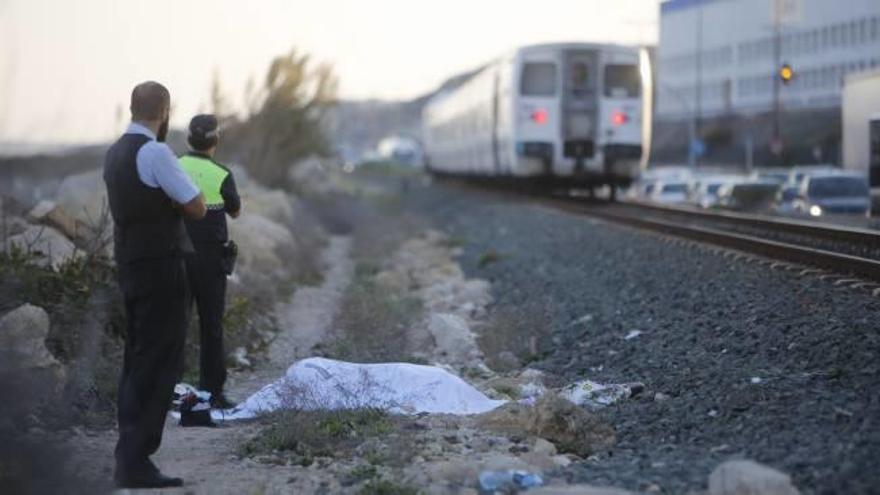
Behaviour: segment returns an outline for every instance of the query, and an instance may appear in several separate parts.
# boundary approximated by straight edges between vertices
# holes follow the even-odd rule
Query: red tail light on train
[[[619,126],[623,125],[628,122],[629,118],[627,114],[619,110],[615,110],[612,115],[611,121],[614,126]]]
[[[548,112],[543,109],[539,109],[532,112],[531,117],[532,121],[540,125],[545,125],[548,121]]]

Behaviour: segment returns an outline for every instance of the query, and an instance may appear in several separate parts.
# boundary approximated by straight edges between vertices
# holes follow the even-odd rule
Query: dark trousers
[[[148,458],[158,450],[161,442],[164,424],[183,355],[189,298],[184,261],[178,257],[165,259],[140,261],[118,266],[119,281],[124,299],[127,325],[123,367],[119,383],[118,406],[119,439],[116,448],[117,471],[127,475],[136,475],[154,469]]]
[[[222,266],[223,252],[223,244],[196,244],[196,254],[186,257],[187,271],[191,290],[198,314],[200,335],[200,389],[218,395],[222,393],[227,376],[223,334],[223,318],[225,310],[226,285],[227,279]]]

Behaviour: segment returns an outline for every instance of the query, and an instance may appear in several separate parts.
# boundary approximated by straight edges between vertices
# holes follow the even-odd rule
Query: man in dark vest
[[[189,296],[183,256],[193,250],[182,217],[203,218],[206,212],[204,197],[182,169],[171,149],[164,142],[168,127],[171,94],[161,84],[151,81],[136,85],[131,96],[132,121],[125,133],[110,148],[105,156],[104,175],[111,214],[114,222],[114,252],[127,320],[124,359],[118,394],[118,417],[119,439],[115,450],[116,464],[114,479],[120,488],[157,488],[183,485],[182,479],[164,476],[149,458],[160,446],[164,424],[183,354]]]
[[[215,115],[196,115],[190,122],[188,140],[191,150],[188,154],[180,158],[180,164],[204,195],[208,211],[203,220],[186,220],[186,226],[195,248],[196,254],[186,258],[188,275],[193,297],[197,307],[200,332],[200,389],[211,393],[211,407],[225,409],[236,406],[224,395],[224,385],[227,377],[222,324],[225,309],[226,277],[230,268],[229,264],[230,250],[226,215],[237,218],[241,209],[241,202],[231,171],[213,159],[219,140],[219,123]]]

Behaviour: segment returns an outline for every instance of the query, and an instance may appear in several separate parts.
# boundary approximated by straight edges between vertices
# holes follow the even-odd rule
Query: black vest
[[[132,263],[140,260],[170,258],[192,251],[192,246],[187,234],[181,214],[173,206],[172,201],[161,189],[147,186],[139,178],[136,161],[137,153],[143,145],[150,141],[149,137],[138,134],[124,134],[107,152],[104,165],[104,178],[107,188],[109,206],[114,223],[114,242],[116,262],[120,264]]]

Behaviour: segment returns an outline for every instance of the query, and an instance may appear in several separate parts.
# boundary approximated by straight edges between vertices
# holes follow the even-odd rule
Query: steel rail
[[[875,248],[880,248],[880,231],[856,227],[851,227],[823,224],[793,219],[777,218],[761,215],[754,215],[728,211],[706,210],[680,206],[662,205],[640,201],[627,200],[619,203],[622,205],[640,208],[666,214],[678,215],[695,219],[727,223],[747,227],[755,227],[781,233],[802,235],[824,240],[853,243]]]
[[[616,223],[734,249],[779,260],[813,266],[870,280],[874,282],[880,282],[880,261],[852,255],[788,243],[705,226],[688,225],[651,217],[639,216],[637,208],[624,209],[614,208],[614,204],[596,205],[573,200],[552,197],[544,198],[542,202],[561,210],[600,218]],[[665,212],[667,207],[646,206],[639,204],[639,206]],[[738,222],[746,222],[748,216],[737,214]],[[835,227],[819,226],[820,230],[842,230]],[[760,219],[761,222],[776,223],[765,219]],[[636,203],[627,203],[632,206]]]

